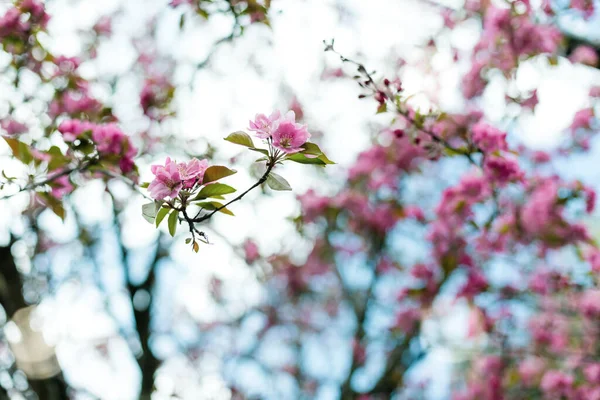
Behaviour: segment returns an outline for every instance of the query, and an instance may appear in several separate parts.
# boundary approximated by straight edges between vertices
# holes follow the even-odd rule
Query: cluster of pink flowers
[[[526,7],[526,12],[517,16],[510,8],[499,8],[492,5],[487,6],[483,23],[483,35],[474,50],[471,69],[463,80],[463,93],[467,99],[483,94],[486,83],[481,74],[484,68],[496,68],[507,72],[513,69],[521,56],[527,57],[545,53],[554,53],[562,40],[562,35],[556,26],[534,23],[532,17],[532,10],[528,2],[522,2]],[[484,4],[479,4],[473,9],[480,9]],[[473,0],[473,4],[480,3]]]
[[[263,114],[257,114],[254,121],[250,121],[249,130],[254,131],[257,137],[261,139],[271,139],[274,147],[288,154],[292,154],[302,151],[302,147],[311,136],[305,125],[299,124],[295,122],[295,114],[292,110],[283,115],[278,111],[274,111],[269,117]]]
[[[0,19],[0,39],[7,37],[22,38],[28,35],[32,29],[34,24],[44,28],[47,24],[49,20],[49,16],[45,11],[43,3],[38,0],[24,0],[17,6],[9,8],[6,12]]]
[[[148,187],[151,197],[157,200],[162,200],[168,197],[172,199],[176,198],[181,190],[193,188],[197,184],[202,182],[205,172],[208,167],[208,162],[204,160],[193,159],[186,163],[177,163],[168,156],[164,165],[152,165],[151,170],[155,177]]]
[[[564,186],[557,177],[550,177],[552,178],[542,179],[533,186],[527,201],[520,211],[519,217],[521,222],[521,230],[526,233],[529,239],[541,239],[546,241],[548,245],[555,246],[561,246],[567,243],[574,243],[578,241],[586,241],[589,237],[587,231],[583,225],[579,224],[572,224],[567,221],[564,216],[564,203],[559,197],[559,190]],[[594,192],[589,190],[583,190],[583,195],[590,198],[592,202],[595,197]],[[589,212],[593,211],[593,204],[590,204],[585,206]]]
[[[70,116],[80,116],[82,113],[88,115],[95,115],[101,110],[102,104],[90,94],[86,84],[79,87],[77,91],[67,91],[63,93],[59,93],[49,106],[49,113],[51,117],[56,117],[64,113]]]
[[[133,159],[137,153],[137,149],[132,144],[129,137],[114,123],[104,124],[96,124],[88,121],[76,120],[66,120],[61,123],[58,128],[66,142],[71,142],[84,137],[93,141],[100,156],[117,156],[120,168],[122,172],[127,173],[132,171],[134,167],[134,163]]]
[[[584,17],[588,18],[592,16],[594,14],[595,8],[595,1],[593,0],[571,0],[571,7],[580,11],[583,13]]]
[[[508,150],[506,139],[507,134],[490,125],[482,122],[479,122],[472,127],[472,136],[474,144],[485,153],[491,153]]]
[[[511,182],[521,181],[524,175],[520,168],[517,160],[508,152],[509,150],[506,140],[506,133],[501,131],[494,127],[483,122],[478,122],[471,127],[473,144],[484,153],[483,171],[486,177],[492,182],[501,185]]]

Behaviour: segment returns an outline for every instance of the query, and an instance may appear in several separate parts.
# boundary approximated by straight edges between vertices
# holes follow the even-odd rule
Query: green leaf
[[[322,160],[321,160],[320,156],[312,158],[306,157],[304,154],[300,153],[295,153],[286,157],[287,160],[293,161],[302,164],[307,164],[325,166],[326,164],[327,163]]]
[[[178,219],[178,212],[177,210],[173,210],[169,216],[168,221],[168,229],[171,236],[174,237],[176,232]]]
[[[12,138],[3,137],[11,149],[14,156],[16,158],[25,164],[29,164],[33,159],[33,158],[29,149],[29,146],[24,143]]]
[[[335,162],[331,161],[325,154],[321,154],[321,155],[317,157],[326,164],[335,164]]]
[[[219,209],[219,212],[221,212],[228,215],[235,216],[233,215],[235,214],[225,207],[223,209],[223,204],[213,201],[209,201],[211,202],[205,202],[197,203],[198,206],[203,208],[207,210],[215,210]]]
[[[318,155],[324,154],[321,150],[318,145],[317,145],[313,143],[307,142],[301,147],[305,150],[302,151],[303,154]]]
[[[149,182],[143,182],[139,185],[140,187],[141,188],[148,188],[150,184]]]
[[[157,205],[156,201],[151,203],[143,204],[142,209],[142,216],[150,223],[154,223],[156,215],[157,209]]]
[[[235,174],[237,171],[228,168],[224,166],[211,166],[206,170],[204,175],[203,184],[205,184],[216,181],[225,177]]]
[[[160,208],[156,215],[155,225],[158,227],[164,219],[169,212],[170,210],[170,208],[163,207],[161,208]]]
[[[50,209],[64,222],[66,215],[66,213],[62,202],[54,197],[49,193],[37,193],[43,200]]]
[[[51,157],[51,158],[48,164],[48,171],[52,171],[57,169],[65,165],[69,162],[69,159],[63,155],[60,149],[56,146],[52,146],[47,152]]]
[[[214,183],[203,187],[194,200],[202,199],[234,193],[236,189],[228,185],[219,183]]]
[[[191,242],[192,239],[191,238],[187,238],[185,241],[186,244],[192,243]]]
[[[284,178],[279,175],[272,172],[271,172],[267,178],[266,182],[271,189],[278,191],[288,191],[292,190],[291,186],[290,185]]]
[[[267,156],[269,155],[268,150],[264,149],[257,148],[251,147],[250,150],[258,152]]]
[[[288,158],[296,162],[307,164],[325,165],[326,164],[336,164],[328,158],[319,147],[319,146],[314,143],[306,142],[302,147],[305,149],[300,153],[303,155],[307,155],[318,156],[316,157],[306,157],[306,159],[299,156],[293,157],[295,154]],[[316,161],[310,161],[315,158],[319,159],[323,163]]]
[[[246,133],[242,131],[238,131],[232,133],[223,140],[225,140],[230,142],[236,144],[244,146],[251,148],[254,148],[254,144],[252,138]]]
[[[387,104],[385,103],[381,103],[377,110],[377,114],[384,113],[387,111]]]

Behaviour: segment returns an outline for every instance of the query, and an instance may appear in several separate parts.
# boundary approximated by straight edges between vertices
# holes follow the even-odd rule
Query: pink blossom
[[[487,62],[480,60],[474,60],[471,68],[467,74],[464,77],[462,81],[462,90],[463,94],[467,99],[471,99],[482,94],[486,86],[486,82],[484,78],[482,73],[485,67],[487,67]]]
[[[536,107],[539,102],[538,96],[537,93],[537,89],[533,91],[532,95],[528,98],[522,101],[521,102],[521,106],[532,110]]]
[[[583,12],[585,18],[587,18],[591,17],[594,13],[595,8],[594,5],[594,0],[571,0],[571,6],[573,9],[577,9]]]
[[[52,159],[51,155],[45,152],[40,151],[34,148],[30,148],[29,150],[33,158],[34,158],[41,161],[48,162]]]
[[[10,118],[0,121],[0,127],[5,130],[8,135],[18,135],[23,133],[27,131],[28,127],[24,124]]]
[[[73,191],[74,187],[71,183],[68,175],[65,175],[58,178],[54,179],[50,185],[52,189],[51,188],[51,192],[52,196],[58,199],[62,199],[66,195]],[[63,171],[58,171],[59,174]]]
[[[256,132],[256,136],[262,139],[266,139],[270,137],[274,131],[281,117],[281,112],[276,110],[268,117],[263,114],[257,114],[254,121],[249,121],[249,130]]]
[[[590,289],[583,292],[580,298],[579,303],[579,310],[585,315],[590,318],[595,318],[600,317],[600,290],[594,290]]]
[[[305,194],[298,196],[302,209],[302,215],[305,222],[310,222],[317,218],[329,205],[331,200],[327,197],[317,195],[311,188]]]
[[[586,255],[586,259],[590,265],[591,266],[591,270],[595,272],[600,272],[600,250],[594,248]]]
[[[421,318],[421,310],[416,308],[408,308],[398,312],[395,317],[395,319],[392,328],[394,330],[398,330],[403,333],[408,334],[413,330],[416,324]]]
[[[273,142],[273,146],[278,149],[290,154],[302,151],[301,147],[311,136],[305,126],[296,123],[292,120],[288,119],[278,120],[278,123],[272,135]]]
[[[467,281],[458,292],[457,297],[464,297],[470,300],[472,300],[475,296],[484,291],[488,288],[488,282],[486,277],[480,272],[474,269],[471,269],[468,274]]]
[[[504,151],[508,150],[508,146],[506,142],[506,133],[499,130],[483,122],[479,122],[472,127],[473,134],[473,140],[476,146],[478,147],[486,153],[491,153],[499,151]]]
[[[190,188],[194,186],[197,182],[202,182],[205,172],[208,167],[208,160],[199,160],[194,158],[187,163],[179,163],[178,168],[180,173],[180,177],[183,182],[184,188]]]
[[[425,215],[423,211],[420,207],[416,206],[405,206],[403,210],[404,214],[406,218],[412,218],[420,222],[425,222]]]
[[[289,109],[294,112],[295,116],[297,120],[302,120],[304,116],[304,113],[302,105],[296,96],[294,96],[291,101],[289,105]]]
[[[67,120],[62,122],[58,127],[58,131],[63,135],[63,139],[67,142],[71,142],[75,140],[82,134],[87,131],[91,132],[95,125],[88,121],[72,120]]]
[[[598,63],[598,55],[593,47],[584,45],[580,45],[570,54],[569,59],[572,63],[579,63],[590,66],[596,66]]]
[[[583,370],[583,372],[588,382],[589,383],[600,384],[600,363],[595,362],[597,363],[592,363],[585,366]]]
[[[592,97],[600,97],[600,86],[594,86],[590,88],[589,92],[589,96]]]
[[[96,145],[100,155],[109,156],[120,156],[119,164],[122,171],[127,173],[133,170],[134,166],[133,158],[136,154],[137,150],[130,141],[129,137],[124,134],[118,127],[116,124],[105,124],[103,125],[96,125],[92,127],[92,139]]]
[[[593,108],[588,108],[578,111],[575,115],[573,121],[570,128],[574,131],[581,128],[589,129],[591,125],[591,121],[594,117],[594,112]]]
[[[183,185],[178,165],[168,157],[167,158],[164,166],[158,165],[151,165],[151,172],[155,175],[155,179],[151,182],[148,188],[150,192],[151,197],[157,200],[162,200],[166,197],[175,198],[183,187]]]
[[[112,31],[112,21],[110,17],[108,16],[102,16],[96,23],[93,28],[94,31],[99,35],[110,35]]]
[[[529,386],[535,383],[536,379],[539,379],[545,367],[545,362],[541,359],[537,357],[529,357],[524,360],[519,364],[518,369],[519,375],[521,379],[525,385]]]
[[[560,399],[560,396],[568,396],[572,390],[574,379],[572,375],[560,371],[554,370],[550,370],[545,373],[542,379],[541,383],[541,387],[544,392],[549,395],[556,396]]]
[[[516,159],[511,157],[491,155],[485,158],[484,167],[484,171],[487,177],[491,180],[502,184],[519,181],[523,178],[523,174]]]
[[[59,56],[54,59],[54,63],[58,66],[61,71],[67,73],[73,72],[74,70],[78,68],[81,63],[80,58],[74,57]]]
[[[260,255],[259,250],[257,245],[253,240],[249,239],[244,242],[243,248],[244,250],[245,259],[247,263],[251,264],[253,263],[260,258]]]
[[[194,3],[194,0],[170,0],[172,1],[168,4],[172,7],[176,7],[185,4],[190,4],[190,5]]]
[[[551,156],[547,152],[541,151],[535,151],[532,156],[532,160],[536,163],[541,164],[549,162],[551,160]]]

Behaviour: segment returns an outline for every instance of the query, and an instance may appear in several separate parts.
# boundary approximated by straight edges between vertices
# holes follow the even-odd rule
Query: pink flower
[[[492,155],[485,158],[484,169],[485,175],[493,181],[495,181],[501,184],[518,181],[522,179],[523,175],[518,163],[515,159],[511,158]]]
[[[474,269],[471,269],[468,274],[467,281],[458,292],[457,297],[464,297],[471,300],[476,296],[487,289],[489,285],[486,277],[480,272]]]
[[[61,123],[58,127],[58,131],[63,135],[63,139],[67,142],[71,142],[75,140],[82,134],[87,131],[92,131],[94,124],[87,121],[73,120],[66,120]]]
[[[408,308],[400,311],[396,314],[394,323],[392,327],[393,330],[398,330],[403,333],[408,334],[414,329],[416,324],[421,318],[421,310],[417,308]]]
[[[577,9],[583,12],[585,18],[589,18],[590,17],[594,14],[594,0],[571,0],[571,6],[573,9]]]
[[[549,153],[542,151],[535,151],[532,156],[532,161],[538,164],[548,163],[551,159],[551,157]]]
[[[151,172],[155,175],[155,179],[151,182],[148,188],[150,192],[151,197],[157,200],[161,200],[166,197],[175,198],[183,187],[183,185],[178,165],[168,157],[167,158],[164,166],[158,165],[151,165]]]
[[[482,94],[486,86],[486,82],[482,75],[482,71],[487,65],[486,61],[479,60],[475,60],[472,65],[471,69],[469,71],[464,77],[462,81],[463,84],[462,87],[463,94],[467,99],[471,99]]]
[[[8,118],[1,121],[0,122],[0,127],[4,130],[5,130],[8,135],[18,135],[23,133],[27,131],[28,128],[25,124],[18,122],[13,119]]]
[[[99,35],[110,35],[112,31],[112,21],[110,17],[108,16],[102,16],[96,23],[93,27],[93,30]]]
[[[555,396],[559,399],[561,395],[566,396],[570,393],[574,382],[574,378],[570,375],[556,370],[550,370],[544,374],[541,383],[541,387],[543,391],[547,394]]]
[[[208,167],[208,160],[199,160],[195,158],[187,163],[179,163],[178,166],[180,177],[183,182],[184,188],[190,188],[194,186],[197,182],[202,182],[203,178],[205,172]]]
[[[271,136],[277,125],[277,124],[281,117],[281,113],[279,111],[275,111],[268,117],[263,114],[257,114],[254,121],[249,121],[249,130],[256,132],[256,136],[262,139],[266,139]]]
[[[52,187],[51,192],[52,196],[58,199],[62,199],[66,195],[72,192],[74,188],[69,179],[68,175],[64,175],[52,181],[50,185]],[[59,173],[63,171],[59,171]]]
[[[592,363],[592,364],[585,365],[587,366],[583,369],[583,372],[585,376],[589,383],[593,383],[597,384],[600,383],[600,363]]]
[[[50,154],[40,151],[34,148],[30,148],[30,152],[33,158],[41,161],[48,162],[53,158]]]
[[[534,90],[531,96],[521,102],[521,106],[532,110],[536,107],[539,102],[539,99],[537,94],[537,90],[538,89]]]
[[[486,153],[492,153],[498,151],[504,151],[508,150],[508,146],[506,142],[506,133],[499,130],[483,122],[479,122],[472,127],[473,134],[472,136],[475,144],[477,146]]]
[[[581,296],[579,302],[579,309],[583,314],[589,318],[600,317],[600,290],[590,290],[585,290]]]
[[[574,49],[574,50],[569,57],[569,60],[573,63],[579,63],[590,66],[596,66],[598,63],[598,55],[593,47],[584,45],[581,45]]]
[[[314,220],[319,217],[324,210],[329,206],[331,200],[327,197],[317,195],[311,188],[305,194],[298,196],[302,209],[302,214],[304,222],[310,222]]]
[[[92,126],[92,139],[96,144],[98,151],[101,155],[120,156],[119,165],[123,173],[127,173],[132,171],[135,165],[133,159],[137,153],[137,149],[132,144],[128,136],[120,130],[116,124],[106,124],[104,125],[96,125]]]
[[[589,263],[591,267],[591,270],[595,272],[600,272],[600,250],[598,250],[594,248],[593,250],[589,251],[585,258]]]
[[[258,247],[254,241],[250,239],[249,239],[244,242],[243,246],[245,257],[246,262],[250,264],[251,264],[260,258],[260,255]]]
[[[591,125],[591,121],[594,117],[594,110],[591,108],[587,108],[579,111],[575,114],[573,121],[570,128],[574,131],[581,128],[589,129]]]
[[[519,364],[518,370],[520,377],[524,384],[528,386],[534,383],[535,379],[539,379],[543,371],[545,364],[543,360],[539,358],[535,357],[531,357],[526,359]]]
[[[287,119],[280,120],[275,130],[272,134],[273,146],[289,154],[295,153],[302,150],[301,146],[311,137],[305,126],[295,123],[293,120]]]

